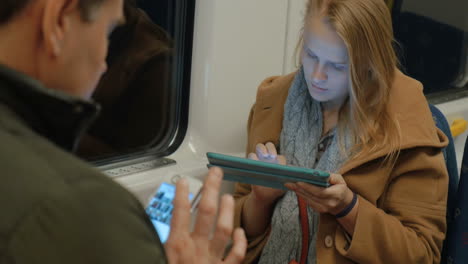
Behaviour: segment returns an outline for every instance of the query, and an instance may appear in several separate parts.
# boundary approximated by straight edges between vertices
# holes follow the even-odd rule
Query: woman
[[[245,229],[249,242],[246,262],[275,263],[296,262],[307,263],[438,263],[446,228],[445,217],[448,178],[441,150],[448,142],[446,136],[436,128],[419,82],[404,75],[397,68],[397,60],[393,47],[393,35],[389,10],[382,0],[309,0],[300,47],[301,67],[297,72],[286,76],[268,78],[259,86],[256,102],[251,111],[248,126],[248,148],[249,158],[323,170],[332,173],[330,179],[331,187],[323,188],[303,183],[287,184],[288,192],[258,186],[236,185],[236,223]]]

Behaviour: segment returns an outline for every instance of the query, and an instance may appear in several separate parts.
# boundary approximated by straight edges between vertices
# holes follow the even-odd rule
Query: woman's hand
[[[248,195],[242,210],[242,225],[248,238],[255,237],[263,233],[271,222],[271,218],[276,201],[285,194],[285,191],[261,186],[252,185],[252,192]],[[256,153],[251,153],[247,156],[251,159],[272,163],[274,163],[286,165],[286,160],[284,156],[278,155],[275,146],[270,142],[266,144],[258,144],[256,147]]]
[[[326,188],[300,182],[298,183],[287,183],[286,187],[294,192],[305,200],[311,208],[320,213],[328,213],[333,215],[337,214],[347,207],[352,202],[354,194],[348,187],[342,175],[336,174],[331,174],[329,179],[330,187]]]
[[[265,144],[257,144],[256,149],[256,153],[250,153],[248,156],[249,159],[262,161],[265,162],[286,165],[286,158],[282,155],[278,155],[274,143],[269,142]],[[285,191],[266,187],[253,185],[252,190],[253,199],[256,201],[261,203],[266,206],[273,204],[276,200],[284,195]]]

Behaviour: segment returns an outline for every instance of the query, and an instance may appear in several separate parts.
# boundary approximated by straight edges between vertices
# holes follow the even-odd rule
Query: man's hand
[[[190,204],[188,198],[189,195],[188,186],[185,180],[180,180],[177,184],[170,235],[165,245],[166,254],[170,263],[201,263],[205,264],[218,263],[226,263],[228,264],[241,263],[245,256],[247,245],[247,241],[243,230],[239,228],[232,233],[233,228],[234,210],[234,201],[231,195],[224,195],[221,200],[221,204],[219,214],[217,218],[219,190],[223,175],[222,169],[217,168],[212,168],[206,178],[200,203],[198,207],[198,212],[194,232],[190,234]],[[231,237],[233,234],[233,246],[225,259],[223,259],[225,249]],[[216,223],[215,230],[212,237],[213,227]]]

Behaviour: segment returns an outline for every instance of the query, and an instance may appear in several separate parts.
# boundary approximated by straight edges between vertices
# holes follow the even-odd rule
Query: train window
[[[425,94],[433,101],[448,100],[463,96],[468,96],[468,14],[468,0],[449,0],[445,1],[435,0],[397,0],[387,1],[392,8],[395,36],[399,44],[398,50],[403,70],[409,75],[423,83]]]
[[[164,156],[173,152],[181,143],[187,127],[189,82],[190,78],[195,0],[124,0],[124,11],[126,18],[126,24],[116,29],[109,37],[108,70],[102,77],[92,97],[101,107],[101,113],[81,139],[77,149],[77,155],[98,165],[139,155],[149,155]]]

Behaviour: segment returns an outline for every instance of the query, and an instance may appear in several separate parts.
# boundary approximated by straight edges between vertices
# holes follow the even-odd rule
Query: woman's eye
[[[346,67],[345,65],[333,64],[333,68],[339,71],[343,71],[347,68]]]
[[[316,55],[308,53],[309,57],[313,59],[318,59],[318,57]]]
[[[319,58],[315,55],[316,54],[309,52],[311,51],[306,51],[307,56],[310,58],[314,59],[315,60]]]

